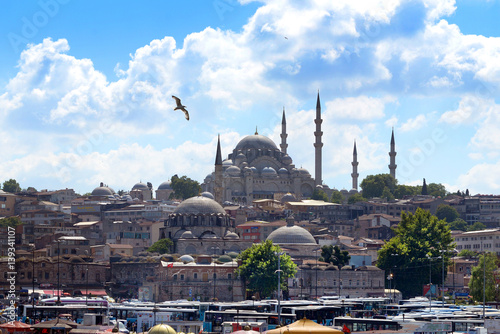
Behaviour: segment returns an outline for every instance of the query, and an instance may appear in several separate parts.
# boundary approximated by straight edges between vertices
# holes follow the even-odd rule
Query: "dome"
[[[278,171],[279,174],[288,174],[288,170],[285,168],[280,168]]]
[[[236,166],[231,166],[226,169],[226,173],[227,173],[232,176],[238,176],[241,172],[240,168]]]
[[[224,239],[227,239],[238,240],[239,238],[238,234],[237,234],[234,232],[228,232],[224,237]]]
[[[175,208],[174,213],[183,214],[227,214],[223,208],[220,204],[213,200],[207,197],[201,196],[195,196],[197,197],[192,197],[183,201]]]
[[[249,168],[253,173],[257,173],[258,171],[256,167],[253,166]]]
[[[220,256],[217,260],[220,262],[225,263],[232,262],[232,258],[228,255],[224,255]]]
[[[208,174],[205,178],[205,181],[208,182],[211,180],[212,180],[212,174]]]
[[[288,193],[286,194],[281,198],[281,202],[283,203],[290,202],[296,202],[297,200],[294,195],[290,194],[292,193]]]
[[[181,261],[185,263],[187,263],[194,262],[194,258],[192,256],[185,254],[187,255],[183,255],[178,259]]]
[[[114,191],[110,188],[106,186],[103,186],[101,182],[101,186],[96,188],[92,191],[91,196],[109,196],[114,194]]]
[[[201,196],[209,198],[213,200],[214,198],[214,196],[209,192],[203,192],[199,195]]]
[[[222,163],[224,169],[229,167],[232,166],[233,166],[233,164],[232,160],[228,159],[225,159]]]
[[[269,138],[261,135],[256,134],[254,135],[250,135],[243,138],[237,145],[235,149],[235,150],[258,149],[266,149],[277,150],[277,147],[273,141]]]
[[[191,231],[187,230],[185,232],[184,231],[180,237],[180,239],[194,239],[195,237]]]
[[[147,190],[149,189],[147,185],[141,182],[138,183],[137,183],[133,186],[132,190]]]
[[[239,255],[238,253],[233,251],[234,252],[230,252],[226,254],[231,257],[233,259],[237,258]]]
[[[264,176],[273,176],[277,175],[276,170],[274,168],[270,167],[264,167],[262,170],[261,174]]]
[[[292,158],[287,154],[283,156],[282,161],[283,163],[287,165],[292,164]]]
[[[317,244],[313,236],[305,229],[299,226],[283,226],[274,231],[268,236],[266,240],[270,240],[277,244]]]
[[[310,176],[310,174],[308,170],[304,168],[301,168],[297,169],[298,171],[301,175]]]
[[[162,183],[161,183],[158,188],[158,190],[170,190],[172,189],[171,184],[171,182],[170,181],[166,181]]]
[[[164,324],[160,324],[153,326],[148,332],[148,334],[176,334],[176,332],[171,326]]]

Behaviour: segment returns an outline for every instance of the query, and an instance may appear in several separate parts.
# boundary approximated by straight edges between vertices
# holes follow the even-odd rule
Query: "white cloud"
[[[404,123],[403,123],[399,129],[403,132],[415,131],[416,130],[423,128],[428,122],[426,115],[421,114],[417,116],[417,117],[409,119]]]
[[[339,98],[325,103],[327,111],[331,113],[333,117],[340,119],[351,119],[368,121],[376,119],[382,119],[385,115],[384,110],[387,103],[395,102],[395,97],[389,96],[383,98],[379,98],[364,96],[360,96],[358,97]]]

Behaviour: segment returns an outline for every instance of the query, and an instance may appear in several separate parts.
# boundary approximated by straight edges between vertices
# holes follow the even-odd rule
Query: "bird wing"
[[[182,108],[183,111],[185,115],[185,117],[188,121],[189,119],[189,115],[188,111],[184,108]]]
[[[178,97],[172,95],[172,97],[176,102],[177,107],[178,107],[182,106],[181,101]]]

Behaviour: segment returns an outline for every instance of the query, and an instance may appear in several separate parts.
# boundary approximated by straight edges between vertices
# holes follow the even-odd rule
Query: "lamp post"
[[[393,274],[391,271],[390,273],[387,277],[387,278],[389,281],[389,292],[390,302],[391,304],[393,299],[392,294],[392,284]]]
[[[86,264],[86,306],[88,309],[88,287],[89,283],[88,270],[88,252],[89,251],[85,250],[85,254],[87,255]]]
[[[212,260],[213,262],[213,278],[214,282],[213,289],[213,301],[215,304],[216,288],[216,269],[215,256],[218,249],[219,251],[219,247],[211,247],[211,248],[213,251],[214,256]]]
[[[36,319],[35,316],[36,315],[35,308],[35,304],[34,300],[35,292],[35,250],[36,248],[34,244],[32,246],[32,296],[31,294],[32,302],[32,315],[31,317],[34,324]]]
[[[320,249],[316,249],[314,250],[316,259],[315,274],[315,291],[316,299],[318,299],[318,254],[317,254]]]
[[[429,304],[430,312],[432,309],[432,277],[431,273],[432,257],[428,255],[427,256],[429,259]]]
[[[483,251],[483,243],[481,240],[481,250],[483,253],[483,312],[482,317],[483,315],[483,321],[485,318],[485,302],[486,298],[485,291],[486,286],[485,282],[486,264],[486,252]]]
[[[278,325],[282,326],[281,325],[281,310],[280,303],[281,285],[281,276],[280,259],[283,254],[286,254],[283,252],[277,252],[275,253],[278,257],[278,270],[276,271],[278,274],[278,294],[277,298],[278,302]]]
[[[57,305],[60,305],[61,301],[60,300],[60,293],[61,295],[60,286],[60,243],[64,241],[62,240],[58,239],[54,241],[57,243],[57,255],[58,253],[57,260],[57,295],[58,293],[57,301]]]

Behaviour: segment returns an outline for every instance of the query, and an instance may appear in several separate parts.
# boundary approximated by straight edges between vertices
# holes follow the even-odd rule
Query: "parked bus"
[[[217,311],[207,310],[204,315],[203,327],[203,331],[208,332],[222,332],[224,322],[266,322],[268,330],[275,329],[279,322],[277,313],[259,312],[251,310],[229,310]],[[296,319],[295,314],[287,314],[281,313],[281,324],[292,324]]]
[[[355,318],[345,317],[337,317],[334,322],[334,326],[342,329],[348,328],[350,332],[359,332],[379,330],[387,330],[396,331],[402,328],[398,322],[386,319]]]

